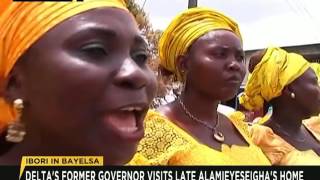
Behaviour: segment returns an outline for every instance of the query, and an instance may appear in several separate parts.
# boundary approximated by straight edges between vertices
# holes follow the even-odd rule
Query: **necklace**
[[[216,117],[217,122],[215,126],[212,126],[203,121],[202,121],[198,118],[191,114],[189,110],[187,109],[185,105],[182,101],[181,98],[178,98],[178,101],[185,113],[188,117],[194,121],[195,121],[201,124],[211,130],[213,134],[213,138],[220,143],[224,142],[224,135],[219,131],[217,131],[217,127],[219,126],[219,114],[217,111],[217,119]]]
[[[276,128],[279,130],[277,131],[279,131],[284,134],[284,135],[288,137],[292,137],[293,141],[294,140],[298,142],[304,142],[305,140],[305,135],[304,133],[304,137],[297,139],[299,138],[293,138],[294,137],[287,132],[288,131],[283,130],[283,128],[278,123],[274,123]]]

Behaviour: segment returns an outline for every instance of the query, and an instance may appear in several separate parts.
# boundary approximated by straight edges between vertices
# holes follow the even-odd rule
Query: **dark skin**
[[[185,72],[186,84],[185,88],[181,96],[181,99],[191,113],[196,117],[210,125],[215,126],[217,122],[217,108],[219,101],[226,101],[232,98],[236,95],[239,88],[245,75],[244,56],[241,40],[232,32],[225,30],[215,30],[204,35],[195,41],[184,56],[180,56],[178,60],[179,69]],[[216,150],[221,150],[222,144],[212,138],[213,133],[210,129],[192,119],[186,115],[178,101],[172,103],[159,108],[159,111],[168,117],[174,123],[183,129],[200,142]],[[219,113],[219,125],[217,129],[224,134],[225,139],[224,144],[230,145],[248,146],[248,144],[229,119],[225,116]]]
[[[6,83],[5,98],[11,104],[15,98],[20,98],[24,100],[25,107],[23,111],[22,120],[25,124],[27,134],[22,142],[15,145],[6,153],[1,155],[0,164],[19,164],[22,155],[96,155],[104,156],[104,164],[118,165],[127,163],[135,153],[137,145],[144,134],[143,120],[149,106],[155,94],[156,86],[155,77],[147,65],[147,44],[141,36],[134,18],[126,11],[114,8],[98,8],[81,13],[66,20],[49,31],[34,44],[23,56],[14,67]]]
[[[308,70],[295,80],[284,88],[282,92],[282,95],[271,100],[270,102],[273,108],[273,113],[270,119],[264,124],[273,129],[273,131],[299,150],[306,150],[313,149],[320,156],[320,145],[309,131],[302,125],[302,120],[307,119],[320,113],[320,88],[318,84],[318,80],[316,75],[310,67]],[[262,59],[257,57],[254,64],[259,64],[257,63]],[[291,93],[295,93],[295,98],[291,98]]]
[[[266,51],[267,50],[260,50],[262,51],[258,51],[252,54],[250,58],[249,63],[248,71],[251,73],[253,72],[255,66],[259,63]]]

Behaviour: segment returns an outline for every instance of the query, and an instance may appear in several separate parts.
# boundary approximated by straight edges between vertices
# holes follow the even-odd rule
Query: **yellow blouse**
[[[309,132],[313,135],[316,140],[320,143],[320,115],[318,116],[312,117],[309,119],[303,120],[303,124]]]
[[[244,138],[248,142],[249,146],[242,146],[232,145],[231,147],[225,144],[222,144],[222,149],[219,151],[200,143],[182,129],[173,123],[166,117],[155,111],[150,110],[145,119],[145,136],[140,143],[138,147],[138,154],[148,160],[149,165],[270,165],[270,162],[260,149],[250,140],[247,126],[243,121],[244,115],[239,112],[235,112],[229,117],[234,125]]]
[[[250,132],[253,142],[258,146],[259,146],[269,159],[273,165],[320,165],[320,158],[313,150],[301,151],[297,150],[291,145],[279,136],[274,133],[271,128],[259,124],[255,124],[250,128]]]
[[[319,143],[320,141],[320,115],[318,115],[305,120],[304,119],[302,123],[306,128],[313,136]],[[259,117],[254,120],[254,124],[258,124],[262,125],[268,121],[272,115],[273,114],[268,113],[263,117]]]

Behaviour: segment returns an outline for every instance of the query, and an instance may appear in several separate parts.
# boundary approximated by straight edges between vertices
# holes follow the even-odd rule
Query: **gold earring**
[[[13,104],[13,106],[17,113],[17,119],[13,122],[8,125],[7,133],[6,137],[6,141],[16,143],[22,142],[26,133],[24,124],[21,121],[22,111],[24,107],[23,104],[23,100],[21,99],[16,99]]]
[[[290,94],[292,99],[295,99],[295,93],[291,92],[293,93]]]

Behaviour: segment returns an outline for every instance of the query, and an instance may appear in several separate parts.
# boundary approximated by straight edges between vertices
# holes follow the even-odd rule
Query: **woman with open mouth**
[[[12,0],[1,0],[0,7],[0,125],[1,129],[0,164],[19,164],[23,155],[33,155],[78,156],[87,155],[104,157],[104,165],[118,165],[125,164],[131,160],[136,150],[138,143],[144,134],[143,119],[154,96],[156,85],[155,77],[147,65],[148,55],[148,46],[138,29],[136,22],[122,0],[85,0],[81,2],[12,2]]]

